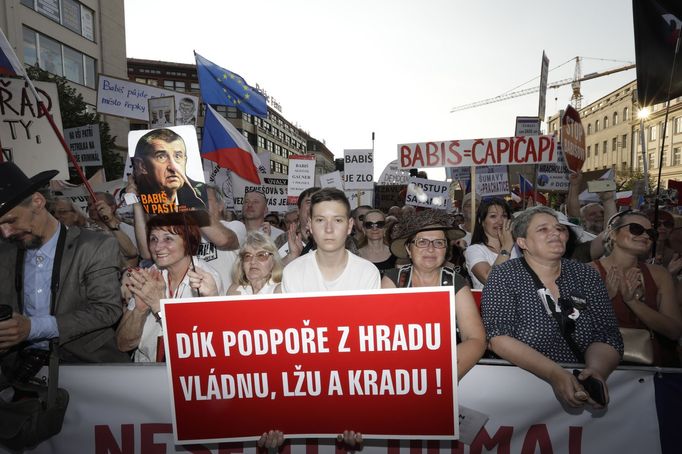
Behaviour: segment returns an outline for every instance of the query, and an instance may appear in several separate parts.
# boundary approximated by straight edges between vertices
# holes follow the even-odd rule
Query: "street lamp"
[[[650,111],[648,107],[643,107],[639,109],[639,110],[637,115],[640,121],[640,142],[642,151],[643,163],[644,185],[644,193],[648,194],[649,186],[648,188],[649,166],[649,162],[647,149],[645,139],[644,124],[644,120],[648,118],[650,114]]]

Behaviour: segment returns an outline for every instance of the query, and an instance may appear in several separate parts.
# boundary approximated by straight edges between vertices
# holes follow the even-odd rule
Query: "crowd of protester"
[[[671,206],[648,211],[618,210],[613,193],[600,193],[601,202],[580,206],[576,188],[580,178],[573,175],[567,201],[562,207],[526,207],[515,211],[503,198],[464,197],[456,214],[404,206],[381,211],[365,205],[352,210],[342,190],[311,188],[301,194],[297,206],[282,214],[267,212],[267,195],[256,190],[246,194],[241,219],[226,211],[217,190],[207,187],[207,211],[148,216],[138,202],[133,207],[132,226],[122,221],[112,196],[99,192],[85,214],[67,199],[37,189],[48,175],[27,178],[15,165],[0,164],[0,177],[20,179],[28,187],[0,205],[0,264],[10,278],[0,285],[1,296],[7,301],[24,298],[10,321],[0,322],[0,354],[38,343],[59,334],[61,359],[72,362],[114,361],[163,362],[161,298],[355,290],[452,285],[455,293],[458,340],[458,370],[460,379],[484,356],[502,358],[548,381],[560,403],[570,406],[604,406],[608,400],[607,378],[622,360],[624,347],[619,327],[648,329],[655,343],[655,366],[680,367],[682,324],[682,219]],[[38,312],[33,292],[51,278],[39,275],[43,252],[57,264],[61,255],[83,252],[68,270],[73,276],[58,298],[69,296],[70,302],[53,302],[53,312]],[[44,280],[26,289],[15,285],[15,265],[23,253],[36,258],[37,267],[25,270]],[[606,400],[601,402],[586,393],[580,382],[591,377],[603,384]],[[68,227],[67,242],[80,231],[80,243],[63,248],[61,226]],[[583,363],[585,367],[577,378],[561,366],[566,363]],[[263,435],[262,444],[276,444],[282,434],[272,431]],[[361,434],[346,432],[347,442],[361,441]],[[132,180],[125,191],[135,193],[138,189]],[[482,290],[479,306],[472,290]]]

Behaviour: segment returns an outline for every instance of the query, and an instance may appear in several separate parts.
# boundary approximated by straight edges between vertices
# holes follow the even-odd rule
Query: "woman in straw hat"
[[[464,232],[450,225],[447,213],[439,210],[424,210],[413,216],[404,218],[394,229],[394,239],[391,244],[391,253],[400,258],[409,258],[411,263],[400,268],[386,271],[382,281],[382,288],[421,287],[454,285],[456,302],[455,309],[459,336],[461,340],[457,347],[458,379],[462,378],[484,354],[486,346],[484,328],[472,294],[465,280],[450,267],[445,265],[451,244],[464,236]]]

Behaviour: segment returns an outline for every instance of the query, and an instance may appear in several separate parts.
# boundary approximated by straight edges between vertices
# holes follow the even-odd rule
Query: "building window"
[[[604,154],[607,153],[607,149],[608,143],[607,141],[603,141],[603,152]]]
[[[616,112],[614,112],[613,117],[613,126],[616,126],[618,123],[618,113]]]
[[[657,139],[657,135],[656,126],[654,125],[649,127],[649,139],[650,141],[654,141]]]
[[[591,146],[587,146],[586,155],[587,158],[589,158],[591,153]]]
[[[594,145],[595,155],[595,157],[597,157],[599,152],[599,145],[598,143]]]
[[[673,160],[672,165],[681,165],[682,163],[682,154],[681,149],[680,147],[676,147],[674,148],[673,149]]]
[[[665,167],[667,164],[667,152],[666,154],[667,149],[667,148],[663,150],[662,155],[662,167]]]
[[[74,49],[64,45],[46,36],[24,27],[23,32],[24,63],[30,65],[36,65],[53,74],[66,77],[69,81],[95,89],[96,67],[94,59]]]
[[[680,117],[678,117],[673,120],[674,125],[673,130],[674,130],[674,134],[677,134],[682,133],[682,116]]]
[[[609,120],[607,116],[605,116],[603,120],[604,129],[605,129],[609,127]]]
[[[21,0],[21,4],[36,11],[54,21],[63,25],[67,28],[91,41],[94,41],[94,12],[90,9],[75,0]]]
[[[177,91],[182,92],[186,91],[186,83],[183,81],[168,80],[164,80],[163,83],[164,88],[174,91]]]
[[[592,127],[591,123],[588,123],[587,128],[587,133],[588,135],[592,133]]]
[[[614,137],[612,140],[612,151],[615,152],[617,148],[617,137]]]
[[[621,148],[626,149],[627,147],[627,134],[624,134],[622,135]]]
[[[260,148],[265,148],[264,138],[262,136],[258,136],[257,139],[257,146]]]
[[[600,124],[599,120],[596,120],[595,123],[595,132],[598,132],[599,130]]]
[[[629,119],[629,108],[627,107],[626,106],[623,110],[623,121],[628,121]]]
[[[651,151],[650,149],[649,154],[649,168],[651,169],[656,168],[656,160],[655,151]]]

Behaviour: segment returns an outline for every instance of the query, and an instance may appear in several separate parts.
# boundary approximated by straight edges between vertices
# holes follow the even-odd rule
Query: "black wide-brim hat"
[[[408,258],[406,247],[406,241],[420,232],[426,231],[443,230],[448,241],[455,241],[465,236],[465,232],[458,228],[451,226],[449,217],[446,212],[442,210],[429,209],[416,213],[415,215],[404,218],[401,222],[394,227],[392,235],[395,239],[391,242],[390,247],[392,254],[400,258]]]
[[[52,170],[44,171],[30,178],[26,176],[22,170],[17,165],[12,162],[0,163],[0,217],[4,215],[19,204],[25,199],[39,189],[47,185],[49,181],[59,173],[57,170]]]

